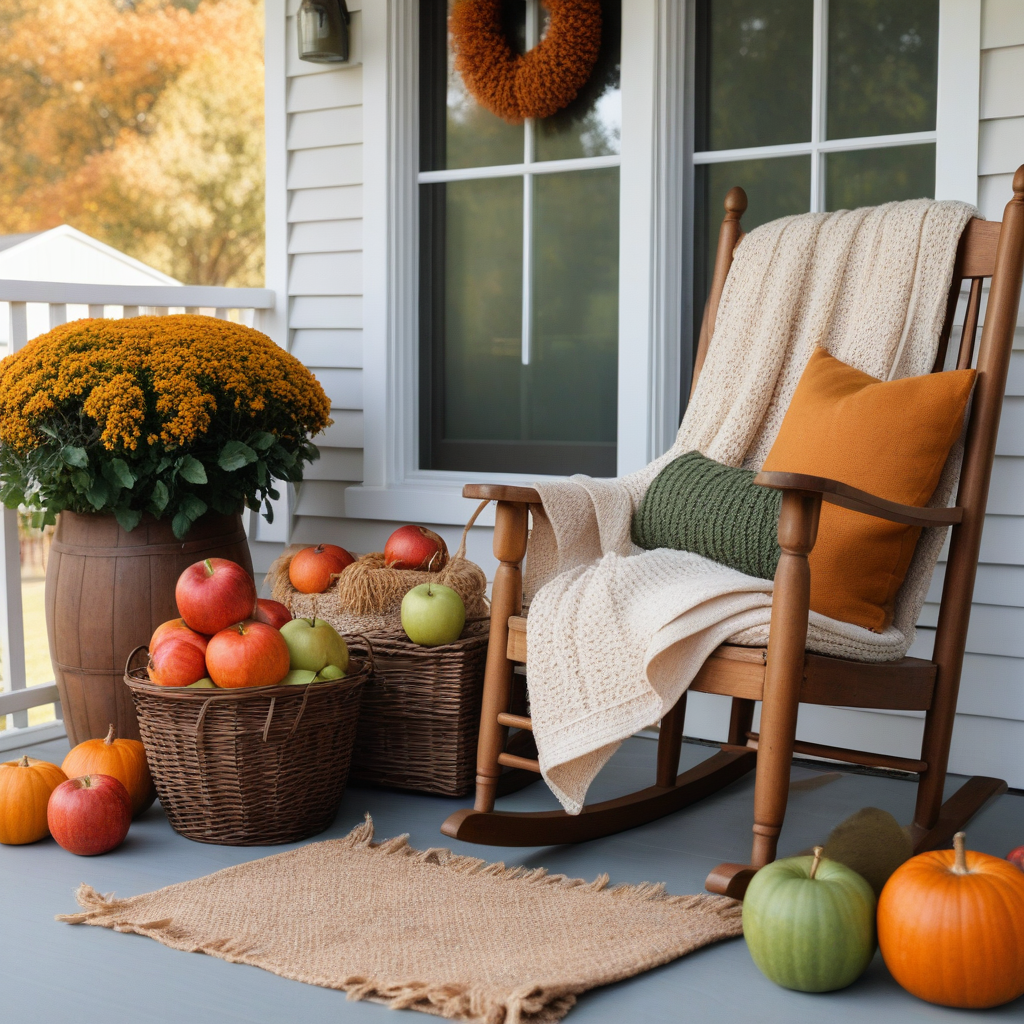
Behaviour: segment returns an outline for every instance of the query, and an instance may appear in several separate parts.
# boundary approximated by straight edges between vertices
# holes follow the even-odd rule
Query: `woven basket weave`
[[[374,634],[370,636],[375,667],[363,690],[361,716],[352,765],[353,779],[372,784],[451,796],[462,796],[473,789],[476,771],[476,755],[484,671],[488,644],[489,619],[467,623],[460,639],[453,644],[428,648],[411,643],[404,634]],[[363,656],[366,648],[357,637],[350,641],[352,652]]]
[[[278,686],[255,689],[196,690],[160,687],[149,682],[145,668],[130,668],[139,648],[130,656],[124,679],[131,690],[150,767],[159,798],[173,828],[189,840],[226,845],[266,845],[298,841],[320,833],[331,825],[342,797],[349,770],[363,686],[372,673],[372,657],[352,659],[347,677],[303,686]]]

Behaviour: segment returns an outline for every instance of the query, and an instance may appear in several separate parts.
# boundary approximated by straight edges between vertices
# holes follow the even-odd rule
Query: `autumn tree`
[[[137,0],[5,0],[0,35],[0,232],[32,231],[66,222],[188,283],[252,285],[263,282],[263,102],[262,5],[259,0]]]

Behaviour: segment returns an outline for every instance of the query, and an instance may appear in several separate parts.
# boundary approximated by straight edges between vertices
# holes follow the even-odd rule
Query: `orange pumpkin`
[[[31,758],[26,755],[19,760],[0,764],[0,843],[14,845],[35,842],[49,835],[47,820],[47,806],[51,792],[67,778],[62,769],[51,763]]]
[[[879,946],[888,969],[900,985],[919,998],[940,1005],[963,1008],[989,1008],[1009,1002],[1024,994],[1024,872],[1000,858],[964,849],[964,833],[954,836],[955,849],[926,852],[907,861],[890,877],[879,898],[877,916]]]
[[[137,816],[152,804],[156,795],[143,744],[137,740],[116,738],[114,727],[111,723],[107,736],[103,739],[90,739],[80,743],[70,751],[61,766],[69,779],[94,774],[104,774],[114,777],[124,785],[131,797],[133,815]]]

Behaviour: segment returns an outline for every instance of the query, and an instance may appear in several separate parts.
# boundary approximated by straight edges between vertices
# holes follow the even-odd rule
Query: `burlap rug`
[[[83,883],[76,894],[84,913],[57,916],[57,920],[149,936],[171,947],[254,965],[291,979],[346,991],[349,999],[370,999],[451,1018],[489,1024],[546,1024],[562,1019],[581,992],[649,970],[710,943],[742,934],[740,904],[712,895],[669,896],[661,884],[609,887],[606,874],[589,883],[537,869],[511,868],[439,849],[414,851],[403,836],[374,844],[370,816],[343,839],[316,843],[124,900],[102,895]]]

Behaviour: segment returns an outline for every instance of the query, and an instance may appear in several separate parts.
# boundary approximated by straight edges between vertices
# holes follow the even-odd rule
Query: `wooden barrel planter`
[[[240,516],[205,515],[195,522],[184,543],[174,537],[169,519],[158,521],[148,516],[130,533],[123,530],[112,515],[87,515],[65,512],[59,515],[46,572],[45,601],[49,647],[70,744],[105,735],[112,722],[120,737],[141,739],[131,693],[123,681],[124,665],[132,650],[147,643],[156,625],[178,616],[174,595],[177,578],[188,565],[211,556],[234,560],[252,573],[252,563]]]

